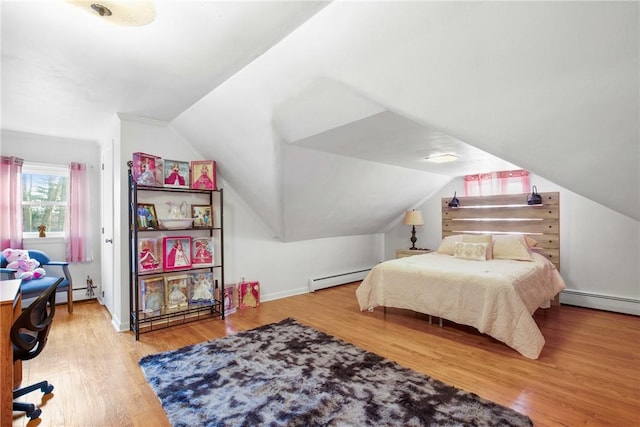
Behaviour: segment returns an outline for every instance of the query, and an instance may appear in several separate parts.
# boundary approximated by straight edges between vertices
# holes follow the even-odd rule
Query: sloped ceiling
[[[118,29],[82,19],[67,10],[60,16],[64,2],[2,2],[2,129],[99,140],[115,112],[167,121],[207,158],[218,160],[221,174],[279,237],[286,241],[382,231],[400,218],[403,211],[423,202],[453,177],[490,170],[521,167],[634,219],[640,220],[639,2],[349,2],[259,2],[157,1],[157,20],[147,27]],[[461,156],[457,162],[444,165],[425,163],[424,156],[451,151]]]
[[[91,0],[45,0],[11,1],[2,0],[0,4],[2,56],[2,126],[12,130],[83,139],[96,139],[104,133],[116,112],[164,121],[171,120],[284,37],[326,5],[328,1],[266,1],[262,2],[230,1],[165,0],[155,2],[156,18],[150,25],[139,27],[123,27],[101,19],[90,7]],[[132,1],[108,0],[107,5],[125,5]]]
[[[242,192],[279,237],[292,240],[353,232],[372,232],[442,186],[450,177],[517,165],[632,218],[640,219],[640,201],[638,3],[514,2],[469,3],[409,2],[405,3],[337,2],[325,8],[282,41],[173,120],[173,125],[211,157],[221,160],[223,177]],[[422,158],[439,150],[459,153],[462,160],[446,166],[426,164]],[[356,227],[363,214],[371,227]]]

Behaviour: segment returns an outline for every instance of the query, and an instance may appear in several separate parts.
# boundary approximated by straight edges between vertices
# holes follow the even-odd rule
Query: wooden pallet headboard
[[[546,192],[541,194],[543,205],[526,205],[527,194],[486,196],[468,197],[458,197],[460,204],[459,208],[447,207],[452,198],[442,198],[442,237],[455,234],[524,234],[538,241],[538,247],[543,248],[538,252],[544,255],[560,270],[560,249],[559,192]]]

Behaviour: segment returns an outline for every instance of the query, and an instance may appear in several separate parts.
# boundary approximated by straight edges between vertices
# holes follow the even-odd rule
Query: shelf
[[[186,307],[180,308],[162,308],[159,312],[145,313],[141,311],[137,313],[132,313],[133,316],[137,316],[140,323],[152,322],[165,319],[169,317],[186,316],[204,311],[210,311],[215,313],[219,313],[219,305],[222,303],[218,300],[212,301],[214,302],[194,304],[190,304]]]
[[[146,186],[136,185],[137,191],[153,191],[166,192],[185,193],[208,194],[212,192],[221,192],[221,189],[209,190],[196,189],[188,188],[166,187],[162,187]]]
[[[174,273],[181,273],[188,272],[205,270],[209,270],[213,268],[222,268],[223,265],[215,264],[213,265],[205,265],[197,267],[184,268],[180,269],[166,270],[142,271],[140,271],[137,273],[139,277],[145,276],[162,275],[166,275]]]
[[[165,228],[146,228],[142,229],[138,228],[137,231],[140,232],[155,232],[178,231],[219,231],[223,229],[220,227],[193,227],[189,228],[175,228],[171,229]]]
[[[130,306],[130,329],[135,332],[135,339],[139,340],[140,334],[206,318],[225,318],[224,303],[219,299],[212,299],[211,302],[185,305],[180,307],[167,308],[169,287],[184,294],[188,300],[192,298],[196,283],[200,276],[208,276],[204,282],[199,282],[198,286],[209,281],[210,293],[207,297],[224,294],[224,270],[223,189],[209,190],[171,187],[139,186],[132,177],[132,162],[129,162],[129,198],[128,202],[129,218],[129,256],[130,278],[129,294]],[[215,254],[212,264],[199,264],[173,269],[160,269],[149,271],[141,271],[139,245],[143,241],[157,242],[163,238],[178,238],[179,235],[189,236],[190,240],[207,237],[216,250],[210,253]],[[139,194],[145,203],[153,204],[157,202],[180,199],[179,193],[193,195],[185,198],[193,205],[209,205],[216,214],[211,219],[216,226],[206,227],[195,227],[191,224],[185,228],[139,228],[137,207]],[[142,312],[142,308],[149,304],[150,298],[154,299],[154,307],[163,306],[160,310],[149,313]],[[153,243],[145,242],[145,248],[150,248]]]
[[[194,304],[189,305],[187,308],[163,309],[158,313],[149,314],[141,312],[131,312],[131,321],[132,325],[138,325],[133,330],[140,334],[181,324],[208,318],[222,316],[222,302],[217,299],[210,303]]]

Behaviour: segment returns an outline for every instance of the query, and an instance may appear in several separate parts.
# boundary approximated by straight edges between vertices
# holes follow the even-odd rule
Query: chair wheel
[[[41,389],[41,390],[44,394],[48,394],[52,392],[54,388],[54,386],[50,384],[46,386],[43,386]]]
[[[26,411],[26,415],[32,420],[39,418],[42,412],[42,410],[38,408],[39,409],[35,409],[28,411]]]

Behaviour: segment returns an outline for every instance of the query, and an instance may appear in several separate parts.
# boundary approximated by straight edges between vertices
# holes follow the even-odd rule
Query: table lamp
[[[411,250],[416,250],[415,243],[417,241],[416,234],[415,225],[424,225],[424,222],[422,214],[420,211],[412,210],[408,210],[405,214],[404,221],[403,221],[405,225],[412,225],[412,235],[411,239],[412,245]]]

